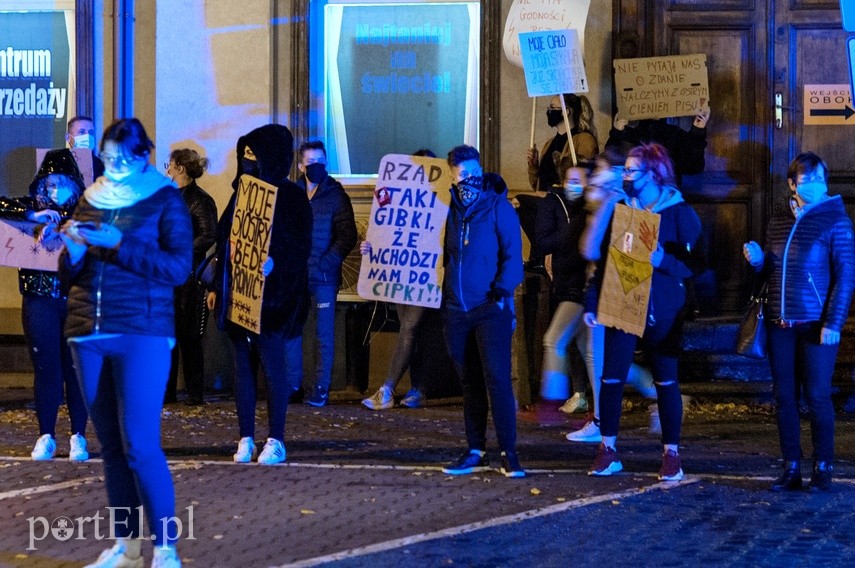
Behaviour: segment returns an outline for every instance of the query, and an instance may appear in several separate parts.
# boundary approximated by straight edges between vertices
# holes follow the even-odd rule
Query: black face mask
[[[632,198],[636,198],[640,194],[640,190],[636,189],[632,180],[623,180],[623,189],[627,196]]]
[[[317,162],[305,166],[305,174],[310,183],[319,184],[328,176],[325,168],[325,164]]]
[[[560,124],[563,120],[563,115],[561,109],[550,109],[546,111],[547,118],[547,122],[550,127],[555,127]]]
[[[241,168],[243,173],[254,177],[258,177],[259,173],[258,163],[257,160],[252,160],[245,158],[241,158]]]

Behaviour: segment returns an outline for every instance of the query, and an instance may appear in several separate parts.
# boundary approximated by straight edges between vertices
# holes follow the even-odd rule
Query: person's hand
[[[29,220],[39,223],[52,224],[58,224],[61,219],[60,213],[54,210],[48,209],[43,209],[45,210],[31,212],[29,215]]]
[[[650,257],[650,262],[654,268],[658,268],[661,264],[664,258],[664,250],[661,245],[662,244],[657,243],[657,248],[651,252]]]
[[[215,307],[216,301],[216,293],[212,291],[209,291],[206,297],[206,305],[209,311],[213,311]]]
[[[360,254],[365,255],[367,255],[371,253],[372,249],[371,243],[367,241],[364,240],[360,242],[359,248]]]
[[[535,146],[527,150],[527,161],[528,165],[533,167],[537,167],[539,163],[539,154],[536,145]]]
[[[821,345],[834,345],[839,344],[840,340],[840,331],[835,331],[826,327],[821,328],[820,341]]]
[[[594,328],[600,325],[596,318],[596,314],[589,312],[585,312],[583,316],[583,320],[586,325],[590,328]]]
[[[56,239],[60,237],[61,235],[58,224],[53,222],[46,224],[37,233],[37,241],[40,243],[47,243]]]
[[[613,125],[616,131],[620,131],[624,130],[628,124],[627,120],[623,119],[616,115],[614,119]]]
[[[86,252],[88,247],[85,243],[76,241],[73,237],[66,232],[60,232],[59,235],[63,242],[68,253],[71,264],[74,265],[78,264],[82,259]]]
[[[265,278],[272,272],[274,264],[273,258],[268,256],[262,266],[262,273]]]
[[[693,122],[693,126],[701,129],[705,128],[710,117],[711,109],[708,107],[700,110],[695,117]]]
[[[746,260],[754,267],[760,266],[763,262],[764,258],[764,254],[762,249],[758,243],[754,241],[749,241],[743,245],[743,254]]]
[[[122,231],[113,225],[106,223],[101,223],[98,228],[92,228],[77,226],[77,232],[84,240],[87,244],[109,249],[118,248],[122,238]]]

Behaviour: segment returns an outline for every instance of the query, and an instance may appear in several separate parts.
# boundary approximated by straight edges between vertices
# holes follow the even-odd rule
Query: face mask
[[[483,182],[483,178],[480,176],[470,176],[459,182],[456,187],[461,202],[464,206],[468,206],[478,198]]]
[[[61,206],[68,202],[73,194],[73,192],[67,185],[63,184],[49,189],[48,197],[57,205]]]
[[[78,148],[90,149],[94,149],[95,144],[94,141],[94,136],[87,134],[75,136],[73,138],[73,147]]]
[[[827,192],[827,187],[825,183],[821,182],[809,182],[800,184],[796,188],[796,192],[805,204],[810,204],[818,202]]]
[[[571,201],[575,200],[582,196],[584,189],[581,184],[571,183],[573,184],[566,184],[563,191],[565,198]]]
[[[327,174],[324,163],[317,162],[305,165],[305,173],[308,180],[313,184],[320,184],[327,176]]]
[[[623,189],[626,194],[631,198],[635,198],[640,194],[640,190],[636,188],[633,180],[623,180]]]
[[[259,173],[258,163],[257,160],[252,160],[245,158],[241,158],[241,167],[243,174],[247,174],[253,177],[258,177]]]
[[[118,183],[120,183],[128,179],[134,172],[130,170],[120,172],[107,169],[105,169],[104,176],[109,180]]]
[[[557,109],[551,109],[546,111],[547,118],[547,122],[550,127],[554,127],[560,124],[563,120],[563,115],[561,110]]]

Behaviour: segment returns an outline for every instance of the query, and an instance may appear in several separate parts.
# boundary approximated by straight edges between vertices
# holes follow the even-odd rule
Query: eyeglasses
[[[106,154],[101,154],[100,158],[101,158],[104,163],[117,164],[121,166],[126,167],[130,165],[137,158],[128,159],[123,156]]]
[[[623,175],[627,176],[633,174],[637,172],[646,172],[647,170],[643,168],[625,168],[627,167],[623,168]]]

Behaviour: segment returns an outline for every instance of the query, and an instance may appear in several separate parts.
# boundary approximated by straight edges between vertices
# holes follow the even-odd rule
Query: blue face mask
[[[796,187],[796,192],[801,199],[806,204],[812,204],[821,200],[827,193],[827,186],[824,182],[814,181],[798,184]]]

